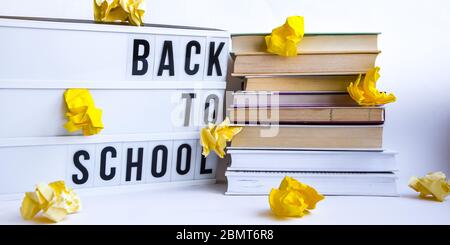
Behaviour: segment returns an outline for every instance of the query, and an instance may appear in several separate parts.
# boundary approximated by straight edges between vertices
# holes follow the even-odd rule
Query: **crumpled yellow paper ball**
[[[57,181],[49,184],[41,183],[37,185],[34,192],[26,192],[20,210],[21,216],[27,220],[33,219],[41,210],[43,212],[43,216],[54,222],[58,222],[64,219],[69,214],[77,212],[81,209],[81,202],[79,198],[71,188],[66,187],[64,181]]]
[[[420,178],[414,177],[416,176],[411,177],[409,182],[409,186],[416,191],[419,192],[420,197],[426,198],[430,197],[438,201],[443,202],[450,193],[450,180],[446,180],[446,175],[442,172],[432,172]]]
[[[282,181],[278,189],[273,188],[269,195],[269,201],[270,207],[273,213],[278,216],[285,217],[301,217],[305,214],[310,210],[315,209],[317,203],[325,198],[320,194],[312,187],[306,184],[302,183],[291,177],[286,176]]]
[[[235,135],[239,133],[242,129],[242,127],[236,126],[230,126],[230,122],[227,117],[223,122],[218,125],[211,124],[211,123],[200,131],[200,144],[202,145],[203,149],[202,153],[206,158],[209,154],[212,149],[221,159],[226,155],[224,150],[228,141],[229,143]]]
[[[104,128],[102,121],[102,110],[96,107],[93,99],[88,89],[67,89],[64,94],[65,103],[66,105],[67,111],[65,115],[69,121],[63,126],[70,132],[74,132],[82,129],[83,135],[87,136],[97,134]]]
[[[303,39],[304,33],[304,16],[291,16],[286,19],[285,24],[272,30],[272,34],[265,36],[265,39],[267,47],[267,52],[283,56],[297,56],[297,44]]]
[[[145,0],[94,0],[94,20],[102,22],[128,22],[133,25],[138,26],[143,25],[143,19],[145,11]]]
[[[355,82],[350,83],[347,90],[352,99],[360,105],[367,106],[382,105],[396,101],[395,95],[391,93],[387,94],[386,92],[380,92],[376,87],[376,83],[380,76],[379,72],[380,68],[376,67],[369,70],[366,74],[361,84],[362,75],[360,74]]]

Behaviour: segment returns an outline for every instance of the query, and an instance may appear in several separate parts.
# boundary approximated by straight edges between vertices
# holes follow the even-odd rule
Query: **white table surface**
[[[421,199],[412,191],[404,194],[399,197],[356,197],[328,196],[309,214],[301,218],[295,218],[279,219],[272,215],[269,208],[267,197],[263,196],[224,196],[225,184],[209,184],[205,185],[174,187],[166,187],[162,189],[143,190],[114,194],[107,194],[79,193],[83,203],[83,209],[79,213],[70,215],[63,221],[57,224],[200,224],[450,224],[450,197],[444,203]],[[0,201],[0,224],[37,224],[48,223],[39,218],[35,221],[26,221],[21,218],[19,211],[21,200]]]

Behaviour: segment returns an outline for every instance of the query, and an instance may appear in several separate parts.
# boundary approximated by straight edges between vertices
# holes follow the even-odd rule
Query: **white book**
[[[225,174],[228,182],[227,195],[268,195],[272,188],[278,188],[282,180],[286,176],[290,176],[305,184],[312,186],[320,193],[326,195],[387,196],[398,196],[396,182],[397,178],[395,173],[389,172],[378,173],[356,172],[299,172],[277,171],[241,171],[227,170]]]
[[[291,150],[279,150],[259,149],[253,150],[234,148],[228,148],[228,152],[231,156],[231,165],[229,170],[248,170],[271,171],[325,171],[348,172],[389,172],[399,170],[395,159],[397,152],[387,150],[376,152],[378,151],[313,151]]]

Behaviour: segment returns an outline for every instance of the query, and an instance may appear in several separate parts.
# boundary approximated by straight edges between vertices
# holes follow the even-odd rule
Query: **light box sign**
[[[132,47],[132,51],[131,62],[128,62],[128,74],[131,74],[131,79],[158,80],[222,80],[226,74],[226,65],[228,50],[227,42],[222,38],[208,38],[188,37],[184,36],[176,37],[156,35],[147,37],[132,37],[129,41]]]
[[[171,27],[151,26],[138,27],[130,26],[65,22],[35,21],[15,19],[5,19],[0,17],[1,44],[0,49],[1,79],[9,81],[91,81],[131,81],[135,80],[158,81],[225,81],[227,72],[227,60],[229,52],[229,34],[224,31],[196,28],[195,29]]]
[[[88,23],[81,21],[59,21],[48,19],[0,18],[0,115],[8,115],[0,120],[0,194],[13,194],[33,189],[36,183],[63,179],[74,188],[88,187],[121,186],[132,184],[149,184],[165,182],[191,183],[197,180],[214,179],[218,160],[216,156],[202,157],[199,141],[199,129],[210,123],[216,123],[222,120],[229,48],[229,33],[220,30],[171,26],[148,25],[143,27]],[[99,135],[84,137],[78,133],[68,133],[63,126],[66,121],[63,94],[66,88],[89,88],[97,106],[102,109],[105,128]]]
[[[216,166],[202,156],[200,147],[197,143],[198,140],[163,140],[161,141],[149,141],[118,143],[105,143],[89,145],[74,145],[69,147],[67,162],[71,163],[67,169],[66,181],[74,186],[83,187],[116,185],[163,182],[214,178]]]

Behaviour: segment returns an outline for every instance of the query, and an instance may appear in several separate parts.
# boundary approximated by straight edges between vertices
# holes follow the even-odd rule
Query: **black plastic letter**
[[[206,159],[201,153],[201,159],[200,174],[210,174],[212,173],[212,169],[207,169],[206,166]]]
[[[147,73],[148,69],[148,64],[147,57],[149,56],[150,52],[150,45],[148,41],[141,39],[135,39],[133,45],[133,50],[132,71],[132,75],[144,75]],[[139,49],[140,45],[144,47],[143,54],[139,56]],[[138,62],[142,62],[142,69],[138,69]]]
[[[166,146],[162,145],[158,145],[153,149],[152,156],[152,160],[151,173],[153,177],[158,178],[164,176],[167,170],[168,150]],[[158,157],[159,151],[163,151],[162,152],[161,171],[159,172],[157,171],[157,167]]]
[[[131,173],[132,168],[136,167],[136,181],[140,181],[142,176],[143,153],[143,151],[144,149],[141,147],[139,148],[138,149],[138,158],[136,162],[134,162],[132,161],[133,157],[132,158],[133,153],[133,149],[128,147],[127,152],[126,173],[126,181],[131,181]]]
[[[110,180],[114,178],[116,172],[116,168],[115,167],[111,167],[110,170],[110,174],[106,174],[106,159],[107,153],[111,153],[111,158],[116,158],[117,156],[117,152],[115,148],[111,146],[107,146],[109,147],[105,147],[101,152],[100,165],[100,178],[106,181]]]
[[[169,74],[170,76],[174,76],[175,75],[174,66],[174,61],[173,50],[172,41],[166,41],[168,40],[164,41],[162,53],[159,67],[157,76],[162,76],[164,70],[169,70]],[[166,57],[168,57],[168,63],[166,66]]]
[[[190,169],[191,159],[192,149],[190,145],[188,144],[183,144],[178,147],[177,154],[176,170],[178,174],[183,175],[187,174],[188,173]],[[182,163],[182,162],[183,149],[186,149],[186,163],[184,171],[181,167]]]
[[[88,171],[86,167],[82,165],[81,160],[80,162],[80,157],[83,156],[84,160],[89,160],[90,158],[90,156],[88,152],[84,150],[76,151],[73,157],[73,162],[76,168],[81,172],[82,176],[81,178],[78,178],[78,175],[73,173],[72,178],[73,183],[80,185],[86,183],[89,177],[89,175]]]
[[[208,76],[212,76],[213,66],[215,67],[217,75],[222,77],[222,73],[220,65],[219,58],[221,52],[225,44],[224,42],[220,42],[219,46],[216,51],[215,48],[215,42],[210,42],[209,54],[208,65],[208,69],[207,74]]]
[[[200,54],[200,50],[201,48],[200,43],[194,40],[189,42],[188,42],[186,46],[185,68],[185,72],[189,75],[195,75],[199,70],[199,64],[195,64],[193,69],[190,68],[191,62],[192,48],[195,47],[195,54]]]

